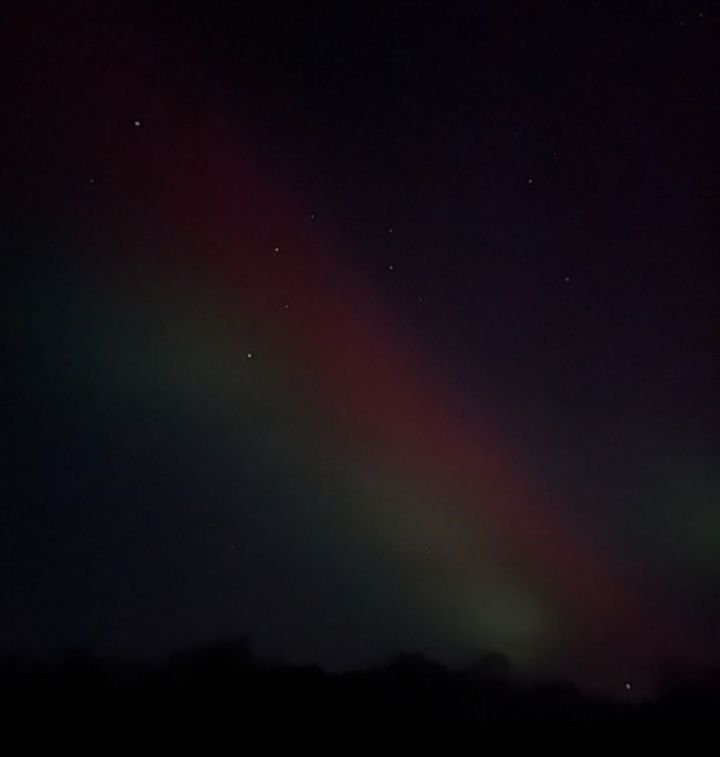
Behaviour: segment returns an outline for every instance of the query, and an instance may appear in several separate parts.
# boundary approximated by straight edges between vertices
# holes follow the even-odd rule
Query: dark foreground
[[[191,734],[213,740],[230,738],[236,746],[255,736],[292,741],[302,734],[341,739],[337,748],[369,735],[392,732],[408,741],[439,735],[479,735],[492,726],[505,727],[512,738],[550,730],[590,734],[632,733],[656,738],[671,731],[690,737],[703,728],[720,726],[720,676],[709,673],[666,690],[653,701],[610,700],[584,695],[570,685],[556,682],[527,684],[515,678],[502,658],[490,657],[473,667],[451,671],[418,655],[402,655],[383,668],[331,675],[319,668],[275,665],[253,659],[242,642],[222,644],[177,654],[165,663],[156,665],[103,662],[89,655],[76,655],[56,664],[23,664],[5,659],[0,672],[4,732],[18,731],[32,741],[38,736],[59,742],[70,733],[94,741],[99,754],[110,749],[114,742],[135,733],[151,731],[167,748],[181,744]]]

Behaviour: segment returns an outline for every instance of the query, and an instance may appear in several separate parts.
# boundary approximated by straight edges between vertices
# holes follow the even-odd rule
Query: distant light
[[[313,213],[310,214],[310,219],[313,220],[315,219],[315,214]]]
[[[395,265],[391,264],[387,266],[389,271],[393,271],[394,270],[394,266]]]
[[[279,253],[280,252],[280,248],[281,247],[277,246],[273,248],[275,253]]]
[[[90,184],[94,184],[95,182],[95,178],[90,178],[89,181]]]
[[[141,126],[141,122],[139,120],[135,120],[133,123],[133,124],[135,127],[139,127]]]
[[[246,355],[247,359],[252,359],[253,357],[253,352],[248,352]]]
[[[629,692],[630,691],[632,690],[632,685],[630,682],[626,682],[624,686],[625,690]]]
[[[564,283],[569,284],[571,280],[570,276],[566,276],[564,279]]]
[[[531,185],[532,185],[534,181],[533,178],[528,178],[528,184]]]
[[[388,227],[387,232],[388,234],[392,234],[393,232],[393,227]]]

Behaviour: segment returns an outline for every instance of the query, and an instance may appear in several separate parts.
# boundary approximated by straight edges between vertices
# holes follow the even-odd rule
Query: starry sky
[[[492,650],[508,655],[522,671],[562,675],[585,686],[650,688],[667,665],[716,665],[720,617],[720,388],[717,206],[720,14],[709,2],[332,2],[326,1],[70,2],[58,4],[9,3],[0,26],[2,319],[2,507],[0,511],[0,651],[48,656],[83,646],[108,654],[160,655],[179,647],[247,633],[259,654],[340,669],[370,664],[406,649],[420,652],[459,665]]]

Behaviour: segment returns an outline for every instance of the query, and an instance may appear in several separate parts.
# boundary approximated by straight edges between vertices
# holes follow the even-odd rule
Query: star
[[[94,184],[95,182],[95,178],[90,177],[89,182],[90,184]]]
[[[535,182],[534,181],[533,178],[528,178],[528,184],[531,185]]]
[[[284,303],[283,305],[283,309],[286,310],[286,311],[290,309],[290,304],[288,303]]]
[[[388,227],[387,232],[389,234],[393,234],[393,227]]]
[[[630,682],[626,682],[624,686],[625,690],[629,692],[630,691],[632,690],[632,685]]]
[[[393,271],[394,270],[394,266],[395,265],[391,264],[387,266],[389,271]]]
[[[141,122],[139,120],[135,120],[133,123],[133,124],[135,127],[139,127],[141,126]]]
[[[280,248],[281,247],[277,246],[273,248],[275,253],[279,253],[280,252]]]
[[[315,215],[314,213],[310,213],[310,216],[309,216],[311,220],[314,220],[315,219]]]
[[[567,284],[569,284],[571,280],[571,278],[570,276],[566,276],[564,279],[564,283]]]
[[[248,360],[253,358],[253,352],[247,352],[246,356]]]

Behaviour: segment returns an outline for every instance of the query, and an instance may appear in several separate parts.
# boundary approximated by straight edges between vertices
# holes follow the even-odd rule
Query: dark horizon
[[[345,740],[360,726],[359,735],[399,735],[406,744],[430,736],[446,739],[477,734],[476,728],[521,726],[539,729],[563,727],[600,729],[594,736],[643,735],[647,747],[647,738],[690,733],[699,737],[699,728],[714,727],[720,698],[720,668],[696,672],[668,671],[654,695],[637,691],[629,683],[619,692],[588,692],[560,678],[533,678],[516,671],[506,656],[490,653],[466,666],[450,668],[417,653],[403,653],[373,666],[341,672],[327,671],[316,665],[288,664],[256,657],[246,636],[174,652],[164,660],[149,661],[104,659],[81,649],[56,662],[32,663],[0,658],[0,692],[7,703],[6,720],[12,731],[39,723],[63,733],[82,711],[84,737],[104,739],[115,731],[130,739],[159,732],[166,746],[202,733],[204,740],[246,739],[262,731],[296,742],[309,727],[317,736],[337,736]],[[523,734],[521,738],[548,733],[543,730]]]

